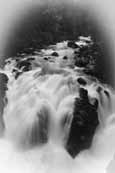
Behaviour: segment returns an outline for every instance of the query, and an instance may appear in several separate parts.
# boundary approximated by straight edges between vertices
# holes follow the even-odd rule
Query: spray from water
[[[87,44],[86,40],[92,41],[90,37],[86,38],[82,37],[80,41],[75,43],[71,43],[71,47],[67,41],[61,43],[57,43],[55,46],[51,46],[46,49],[43,49],[34,56],[27,55],[24,57],[11,58],[7,59],[5,67],[0,72],[8,76],[8,81],[7,85],[8,89],[6,92],[7,103],[4,109],[3,117],[4,127],[4,131],[3,136],[0,141],[0,150],[2,157],[0,157],[0,169],[3,173],[7,173],[11,170],[16,173],[21,172],[33,173],[37,172],[44,173],[48,172],[53,173],[61,172],[72,173],[78,172],[81,173],[105,173],[108,165],[114,153],[115,139],[114,135],[115,131],[115,110],[114,106],[115,100],[115,94],[113,90],[106,85],[102,84],[95,78],[87,75],[83,72],[84,68],[75,66],[75,61],[74,54],[76,48],[72,48],[77,44],[82,47],[82,44]],[[69,138],[75,107],[75,100],[79,99],[83,93],[80,96],[80,87],[83,92],[87,91],[88,95],[87,96],[88,101],[87,105],[95,105],[95,109],[97,109],[99,123],[94,131],[95,132],[90,147],[83,150],[76,154],[74,159],[67,151],[66,145]],[[84,140],[84,136],[82,136],[82,140]]]

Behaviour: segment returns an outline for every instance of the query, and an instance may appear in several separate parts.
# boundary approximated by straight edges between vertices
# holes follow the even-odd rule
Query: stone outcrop
[[[66,148],[69,153],[73,158],[81,151],[85,149],[87,149],[91,146],[93,137],[97,126],[99,124],[98,117],[97,109],[98,105],[97,100],[94,104],[90,104],[88,97],[88,93],[86,89],[80,88],[79,94],[80,96],[80,98],[76,98],[75,101],[73,115],[73,119],[72,121],[70,130],[68,140],[66,146]]]
[[[0,135],[1,135],[4,128],[3,117],[4,105],[5,107],[6,101],[5,96],[7,88],[8,77],[3,73],[0,73]]]

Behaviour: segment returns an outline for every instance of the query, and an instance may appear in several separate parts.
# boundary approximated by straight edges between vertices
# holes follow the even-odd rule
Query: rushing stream
[[[5,105],[3,116],[4,129],[3,134],[0,140],[0,172],[3,173],[49,173],[107,173],[107,168],[114,155],[115,149],[115,94],[113,89],[106,84],[102,84],[96,78],[84,73],[84,68],[75,66],[75,61],[74,54],[78,49],[70,45],[65,41],[49,47],[38,52],[37,55],[11,58],[7,59],[4,69],[1,69],[1,73],[7,75],[8,79],[6,95],[4,99]],[[75,43],[80,46],[87,44],[85,41],[89,39],[90,43],[90,37],[86,38],[85,37]],[[77,111],[82,117],[76,116]]]

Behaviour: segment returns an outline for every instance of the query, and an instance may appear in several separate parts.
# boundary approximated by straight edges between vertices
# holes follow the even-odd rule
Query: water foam
[[[68,52],[65,42],[54,46],[60,57],[54,58],[54,62],[50,61],[46,62],[43,57],[50,54],[52,50],[42,50],[39,55],[34,56],[35,59],[32,63],[32,69],[29,71],[23,72],[23,68],[19,70],[23,73],[15,80],[15,74],[11,72],[16,66],[16,60],[11,58],[6,64],[4,68],[1,72],[7,75],[9,79],[8,84],[8,88],[6,95],[8,102],[4,110],[3,116],[5,127],[4,134],[0,141],[0,171],[3,173],[8,173],[10,171],[17,173],[33,173],[37,172],[44,173],[48,172],[53,173],[58,173],[56,172],[65,173],[75,172],[84,173],[105,173],[108,165],[114,154],[115,139],[114,135],[115,131],[115,110],[114,106],[115,100],[115,92],[106,85],[102,85],[98,80],[93,80],[84,74],[80,68],[73,67],[73,50],[69,48],[70,52],[69,57],[66,63],[62,60],[65,51],[68,55]],[[73,113],[74,99],[79,96],[79,90],[80,86],[77,82],[78,77],[83,77],[87,81],[87,85],[83,87],[88,90],[90,102],[93,98],[97,98],[99,102],[98,114],[100,123],[96,131],[91,148],[83,151],[73,160],[64,148],[65,143],[68,137],[72,114]],[[68,115],[69,118],[67,123],[64,128],[61,126],[61,122],[65,115]],[[36,132],[36,137],[39,138],[37,141],[30,137]],[[96,91],[100,85],[103,91],[99,93]],[[39,126],[45,130],[41,134]],[[45,127],[42,119],[49,125]],[[44,140],[41,139],[44,135]]]

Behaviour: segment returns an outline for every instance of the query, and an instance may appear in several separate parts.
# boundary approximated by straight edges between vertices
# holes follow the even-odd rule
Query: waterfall
[[[53,173],[61,172],[72,173],[78,172],[79,173],[97,173],[95,172],[105,173],[106,169],[114,154],[115,139],[114,135],[115,131],[115,110],[114,106],[115,100],[115,93],[113,89],[106,85],[101,83],[96,79],[83,73],[83,68],[77,67],[73,67],[74,60],[73,55],[74,49],[66,47],[66,40],[65,42],[59,43],[53,49],[49,47],[47,50],[42,50],[38,55],[31,57],[27,54],[24,59],[23,57],[15,58],[9,58],[6,62],[5,67],[0,72],[8,76],[7,90],[6,93],[7,102],[3,114],[4,129],[0,144],[0,154],[1,152],[0,160],[2,173],[8,173],[9,169],[16,173],[20,172],[35,173],[35,172],[44,173],[48,172]],[[78,100],[79,104],[86,99],[84,103],[88,102],[85,106],[91,108],[92,116],[98,115],[98,121],[94,122],[95,127],[91,133],[93,137],[91,141],[90,148],[86,147],[77,154],[76,154],[74,160],[67,151],[66,145],[69,139],[70,134],[75,112],[78,103],[76,102],[76,108],[75,106],[75,99]],[[59,56],[57,57],[52,57],[48,58],[54,49],[58,52]],[[29,70],[25,70],[26,65],[30,65],[25,63],[31,60],[31,68]],[[81,87],[85,95],[86,91],[86,97],[80,92]],[[64,60],[63,57],[69,55],[69,59]],[[82,126],[81,119],[78,124]],[[82,136],[83,141],[86,136]],[[83,120],[87,118],[83,116]],[[83,113],[81,109],[81,111],[81,116]],[[85,115],[87,116],[87,111]]]

